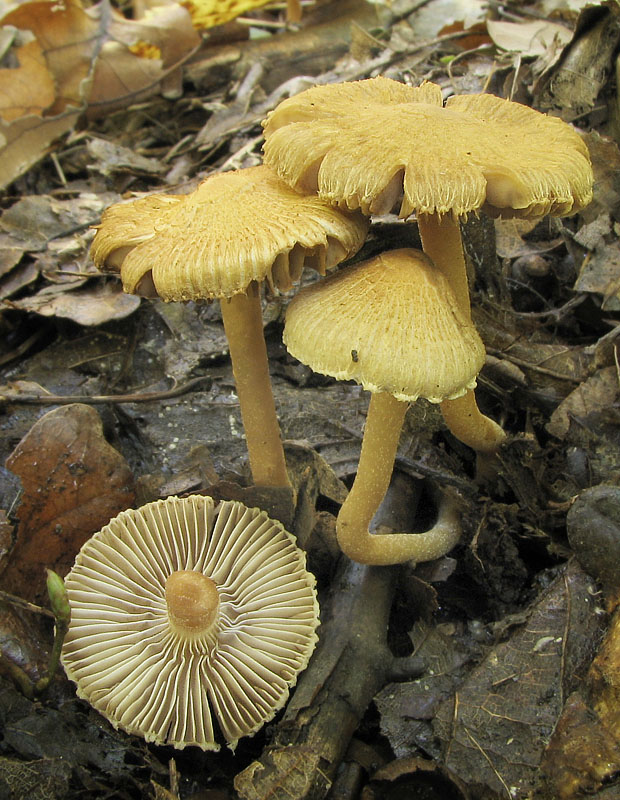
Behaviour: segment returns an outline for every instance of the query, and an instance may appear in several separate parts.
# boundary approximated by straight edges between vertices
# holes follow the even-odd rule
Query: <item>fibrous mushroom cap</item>
[[[304,196],[293,190],[264,165],[210,176],[187,196],[155,196],[113,206],[105,212],[90,253],[98,267],[120,270],[125,292],[160,295],[166,301],[223,298],[245,292],[250,282],[267,280],[278,289],[287,289],[299,278],[304,266],[310,266],[322,273],[356,252],[364,242],[369,225],[359,212],[353,214],[342,212],[314,196]]]
[[[350,209],[359,208],[365,213],[386,213],[401,199],[400,216],[406,217],[413,213],[461,215],[480,209],[494,216],[538,217],[548,214],[561,216],[577,212],[591,201],[593,176],[586,145],[567,123],[516,103],[490,95],[460,95],[449,97],[444,108],[440,86],[426,82],[416,89],[382,77],[357,82],[316,86],[284,101],[271,112],[264,123],[265,136],[264,160],[297,190],[317,192],[321,198]]]
[[[485,357],[484,346],[474,326],[462,313],[446,280],[423,253],[408,248],[386,252],[368,261],[346,267],[299,292],[288,307],[283,340],[292,355],[315,371],[341,380],[353,379],[372,392],[388,392],[400,400],[413,401],[422,396],[433,402],[457,398],[474,386]]]
[[[240,737],[254,733],[283,706],[300,670],[304,669],[317,640],[318,610],[313,576],[305,570],[305,557],[282,526],[258,509],[250,509],[238,502],[223,502],[216,506],[210,497],[194,496],[181,499],[174,497],[119,514],[85,544],[66,580],[72,615],[70,627],[63,647],[62,662],[69,677],[77,683],[77,691],[116,726],[159,744],[217,749],[211,713],[215,714],[224,737],[233,749]],[[206,635],[183,635],[182,627],[169,624],[165,593],[166,580],[177,570],[197,571],[211,578],[220,595],[216,621]]]

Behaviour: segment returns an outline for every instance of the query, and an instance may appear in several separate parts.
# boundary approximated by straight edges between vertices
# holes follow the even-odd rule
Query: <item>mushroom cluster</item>
[[[361,209],[366,215],[387,213],[399,203],[399,215],[405,219],[415,212],[424,251],[447,278],[465,315],[470,316],[469,289],[458,220],[468,213],[481,211],[492,216],[538,218],[548,214],[560,216],[576,213],[591,201],[593,177],[586,144],[567,123],[516,103],[487,94],[450,96],[444,105],[440,86],[427,82],[415,89],[383,76],[362,81],[313,87],[280,103],[263,122],[265,136],[264,161],[298,191],[310,192],[345,209]],[[493,452],[504,439],[504,432],[495,422],[479,412],[472,390],[457,398],[440,403],[446,423],[455,436],[478,451]]]
[[[454,506],[444,499],[436,525],[423,535],[370,535],[368,525],[386,489],[407,404],[422,396],[439,404],[447,426],[456,437],[480,453],[494,453],[506,437],[500,425],[479,411],[473,391],[485,352],[473,325],[459,220],[470,213],[529,218],[576,213],[591,201],[593,176],[586,146],[569,124],[516,103],[489,95],[452,96],[444,103],[440,86],[427,82],[416,88],[382,77],[355,82],[317,86],[281,102],[264,120],[264,165],[208,177],[192,194],[148,197],[108,209],[94,240],[91,254],[100,267],[120,272],[126,291],[161,296],[164,300],[220,299],[255,484],[266,486],[289,486],[270,381],[260,308],[259,286],[263,281],[274,290],[289,289],[307,265],[321,274],[355,254],[363,244],[371,216],[398,208],[402,219],[416,214],[424,254],[411,250],[396,251],[337,274],[300,293],[289,307],[284,337],[291,352],[314,369],[336,377],[356,380],[372,394],[357,480],[338,520],[338,539],[351,558],[377,564],[434,558],[452,548],[459,534]],[[386,297],[398,298],[398,314],[388,307]],[[327,331],[328,321],[339,332],[340,340]],[[394,320],[400,315],[402,328],[395,330]],[[447,344],[439,348],[442,332]]]
[[[234,749],[240,737],[253,734],[283,706],[299,672],[305,668],[317,640],[318,610],[313,576],[305,570],[305,555],[297,548],[291,535],[264,512],[230,500],[216,505],[212,498],[195,495],[181,499],[173,497],[120,513],[83,546],[65,582],[71,608],[71,623],[63,645],[62,662],[68,677],[76,682],[78,695],[86,699],[115,726],[153,742],[182,748],[191,744],[206,750],[218,750],[213,716],[229,746]]]

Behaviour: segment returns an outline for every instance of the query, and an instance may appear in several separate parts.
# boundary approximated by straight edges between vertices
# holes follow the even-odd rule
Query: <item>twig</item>
[[[13,404],[50,405],[59,405],[75,403],[82,403],[88,405],[111,403],[139,403],[170,399],[180,396],[193,390],[202,383],[212,379],[208,376],[202,376],[164,391],[127,394],[89,396],[81,395],[54,395],[4,394],[0,396],[0,401]]]
[[[557,379],[573,383],[578,385],[582,382],[581,380],[538,365],[510,354],[505,351],[494,348],[487,347],[487,352],[492,355],[500,359],[505,359],[517,365]]]

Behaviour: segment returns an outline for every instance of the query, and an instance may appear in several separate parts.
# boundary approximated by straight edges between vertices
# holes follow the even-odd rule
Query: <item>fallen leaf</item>
[[[593,647],[600,635],[600,622],[594,612],[594,584],[575,562],[569,562],[539,598],[522,627],[517,628],[507,640],[496,645],[458,688],[455,694],[441,704],[433,721],[433,729],[440,742],[444,756],[439,760],[477,795],[510,797],[515,800],[531,797],[540,779],[540,765],[550,733],[554,730],[564,705],[564,699],[575,687],[576,677],[589,661]]]
[[[4,188],[44,157],[56,140],[73,129],[81,114],[81,109],[68,111],[55,117],[46,118],[38,115],[30,115],[22,117],[8,124],[0,120],[0,188]]]
[[[189,12],[177,3],[151,8],[141,20],[129,20],[113,9],[109,9],[107,32],[108,40],[103,44],[96,63],[88,103],[88,116],[92,118],[145,98],[161,89],[166,97],[179,97],[182,93],[182,71],[173,67],[181,64],[184,57],[198,47],[201,41],[192,24]]]
[[[62,113],[70,106],[81,106],[87,93],[90,73],[98,47],[98,40],[101,35],[100,22],[96,13],[88,13],[79,3],[31,2],[20,5],[0,20],[0,24],[13,26],[22,31],[31,31],[44,54],[46,64],[55,84],[55,102],[46,110],[50,116]]]
[[[597,794],[620,768],[620,748],[608,731],[602,725],[596,714],[587,705],[579,693],[574,693],[568,699],[563,713],[552,735],[541,766],[541,771],[545,778],[545,797],[552,797],[556,800],[573,800],[578,797]]]
[[[34,312],[47,317],[65,317],[85,326],[96,326],[108,321],[122,319],[133,313],[140,305],[140,298],[134,295],[125,294],[117,282],[109,282],[70,291],[71,286],[63,285],[55,285],[47,286],[35,295],[13,302],[12,307]]]
[[[4,212],[0,218],[0,230],[4,231],[12,240],[11,244],[28,252],[37,252],[45,250],[50,241],[68,235],[74,236],[77,230],[87,228],[98,221],[104,208],[118,196],[105,192],[98,195],[84,193],[70,200],[59,200],[50,195],[35,195],[23,197]]]
[[[614,768],[616,772],[620,771],[620,607],[617,607],[600,648],[590,668],[587,679],[594,709],[606,730],[610,732],[617,745]],[[610,764],[602,777],[608,777],[613,770],[609,770]]]
[[[128,171],[135,173],[144,173],[153,175],[160,174],[168,169],[168,165],[156,159],[145,157],[128,148],[100,138],[92,138],[87,145],[88,154],[94,159],[91,169],[107,176],[117,172]]]
[[[568,434],[571,418],[579,420],[582,424],[586,424],[588,415],[611,407],[617,400],[619,390],[617,370],[615,366],[601,369],[582,383],[567,396],[555,410],[546,426],[548,433],[562,439]]]
[[[495,219],[494,223],[496,239],[497,253],[501,258],[514,258],[547,252],[562,244],[564,240],[560,237],[546,241],[529,241],[524,238],[537,226],[539,220],[507,219]]]
[[[27,286],[36,281],[39,275],[39,270],[35,263],[30,262],[21,264],[7,275],[0,279],[0,300],[8,298],[15,294]]]
[[[55,88],[54,81],[47,67],[42,48],[38,41],[34,40],[16,49],[15,55],[20,65],[17,69],[0,69],[0,115],[6,122],[10,122],[22,116],[36,113],[41,114],[52,105],[55,99]]]
[[[562,25],[544,20],[536,20],[520,23],[488,19],[486,23],[488,32],[494,43],[500,48],[507,51],[519,53],[524,56],[536,57],[544,54],[553,46],[562,46],[568,44],[573,38],[573,32]]]
[[[601,238],[591,254],[590,258],[585,259],[574,287],[574,291],[595,293],[603,295],[602,309],[609,311],[620,311],[620,244],[617,238],[607,243]]]
[[[7,460],[7,467],[20,477],[24,491],[17,513],[19,522],[16,541],[3,576],[3,584],[6,589],[29,600],[39,601],[45,596],[45,567],[52,568],[64,576],[70,568],[77,553],[84,542],[119,512],[131,506],[134,498],[133,477],[125,460],[105,439],[99,414],[91,407],[79,404],[72,404],[50,411],[38,420]]]

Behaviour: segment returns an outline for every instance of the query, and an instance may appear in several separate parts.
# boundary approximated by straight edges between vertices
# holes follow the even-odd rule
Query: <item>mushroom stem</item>
[[[222,317],[227,338],[246,439],[252,476],[256,486],[281,487],[290,487],[270,379],[266,346],[264,338],[258,283],[252,282],[245,293],[237,294],[230,298],[221,300]]]
[[[337,522],[337,540],[342,551],[352,559],[360,563],[380,565],[387,565],[411,561],[428,561],[444,555],[458,542],[461,532],[458,513],[453,504],[444,497],[436,524],[424,533],[371,534],[368,529],[370,523],[389,486],[402,426],[408,403],[397,400],[388,393],[372,393],[365,428],[357,474],[352,488],[340,511]]]
[[[441,402],[441,410],[445,421],[449,429],[459,440],[480,453],[494,453],[506,438],[505,432],[495,421],[481,413],[477,405],[473,390],[469,390],[464,396],[451,400],[445,400]]]
[[[459,223],[451,215],[419,214],[417,219],[423,250],[447,279],[456,297],[461,310],[471,319],[471,306],[468,281]],[[492,453],[505,441],[506,435],[502,428],[493,420],[480,412],[473,389],[461,397],[453,400],[444,400],[441,404],[442,414],[449,429],[458,439],[479,452]]]
[[[417,221],[423,250],[447,279],[455,295],[460,308],[471,319],[471,308],[468,279],[459,224],[451,215],[427,214],[429,215],[417,214]]]

